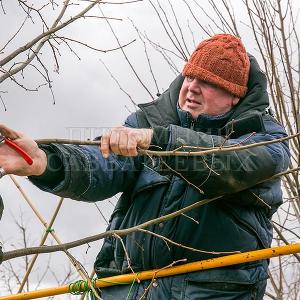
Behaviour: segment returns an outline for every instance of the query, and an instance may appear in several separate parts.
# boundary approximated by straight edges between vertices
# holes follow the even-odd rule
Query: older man
[[[239,38],[228,34],[219,34],[200,43],[185,66],[182,73],[156,101],[138,106],[140,110],[128,117],[124,127],[114,128],[102,136],[100,151],[95,147],[84,147],[69,145],[44,145],[38,148],[33,141],[19,133],[5,127],[0,127],[1,133],[12,139],[31,155],[34,161],[29,167],[16,153],[5,145],[0,145],[0,164],[2,172],[28,176],[33,183],[45,191],[83,201],[92,202],[108,198],[122,191],[121,197],[112,215],[108,229],[125,229],[175,211],[202,199],[219,196],[223,197],[180,216],[148,228],[148,230],[172,240],[178,244],[203,251],[193,251],[183,247],[167,244],[162,238],[140,232],[133,233],[123,238],[131,263],[131,268],[138,271],[164,267],[178,260],[185,259],[189,262],[215,257],[232,251],[247,251],[269,247],[272,239],[271,216],[282,202],[280,179],[266,180],[274,175],[286,169],[289,161],[289,151],[286,143],[275,143],[229,152],[217,152],[204,156],[172,156],[150,160],[138,154],[138,149],[174,150],[191,151],[268,141],[286,136],[285,131],[266,110],[269,104],[265,76],[261,71],[254,57],[248,55]],[[220,268],[159,279],[148,291],[144,299],[263,299],[266,283],[268,262],[264,260],[225,268]],[[128,262],[121,242],[111,237],[106,239],[96,259],[95,270],[99,278],[129,272]],[[149,285],[147,281],[128,286],[121,285],[103,289],[101,293],[104,299],[140,299]]]

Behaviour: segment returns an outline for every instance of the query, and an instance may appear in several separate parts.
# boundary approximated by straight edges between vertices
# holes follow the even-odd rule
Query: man
[[[0,164],[3,172],[29,176],[31,181],[40,188],[51,193],[84,201],[95,201],[108,198],[119,192],[123,192],[111,217],[108,229],[124,229],[178,210],[200,200],[219,196],[223,197],[180,216],[146,228],[152,232],[164,236],[179,244],[203,251],[193,251],[171,244],[167,245],[162,238],[141,232],[136,232],[122,238],[130,259],[130,267],[136,271],[165,267],[176,261],[185,259],[189,262],[210,258],[236,251],[247,251],[269,247],[272,239],[271,216],[282,202],[280,179],[266,180],[272,176],[286,169],[289,161],[289,151],[286,142],[280,142],[228,152],[217,152],[203,156],[173,156],[149,159],[138,154],[138,149],[197,151],[214,147],[221,148],[236,145],[243,145],[272,140],[286,136],[285,130],[265,111],[269,104],[265,77],[254,58],[246,53],[245,48],[237,37],[227,34],[219,34],[200,43],[185,66],[183,72],[157,100],[140,106],[140,110],[128,117],[124,127],[117,127],[102,136],[100,150],[95,147],[83,147],[71,145],[44,145],[39,148],[31,140],[19,133],[1,125],[0,129],[2,134],[12,139],[31,155],[34,160],[33,166],[27,166],[20,157],[4,145],[0,146]],[[158,279],[153,287],[149,288],[144,299],[263,299],[266,284],[268,263],[266,260]],[[99,278],[130,272],[122,244],[112,236],[105,240],[95,262],[95,270]],[[103,299],[140,299],[149,285],[148,281],[131,286],[123,285],[106,288],[101,291]]]

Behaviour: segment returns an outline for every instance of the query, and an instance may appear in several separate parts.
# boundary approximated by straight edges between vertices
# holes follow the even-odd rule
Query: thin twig
[[[155,283],[156,278],[155,278],[158,273],[161,272],[161,271],[174,266],[174,265],[179,263],[183,263],[187,261],[187,259],[182,259],[175,261],[168,265],[159,269],[155,272],[154,273],[151,280],[149,285],[148,286],[144,291],[142,295],[139,299],[140,300],[145,300],[145,298],[151,287],[154,286],[154,281]]]
[[[118,239],[120,242],[123,248],[125,255],[127,261],[128,267],[134,275],[135,274],[136,274],[134,270],[132,269],[131,265],[131,261],[127,251],[124,243],[122,239],[118,234],[114,233],[112,236]],[[139,283],[140,281],[137,277],[136,279],[138,282]]]
[[[173,241],[166,237],[158,234],[151,231],[140,228],[138,231],[146,233],[152,235],[178,247],[180,247],[194,252],[198,252],[200,253],[216,255],[229,254],[242,253],[239,251],[224,251],[226,252],[219,251],[221,252],[213,251],[207,251],[190,247]]]

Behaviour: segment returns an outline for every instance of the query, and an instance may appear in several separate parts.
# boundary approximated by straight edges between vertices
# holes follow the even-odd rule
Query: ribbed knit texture
[[[224,89],[234,95],[241,98],[247,93],[247,86],[250,64],[249,58],[245,49],[240,39],[230,34],[218,34],[210,38],[201,42],[197,47],[184,67],[182,74],[185,76],[192,76],[216,85]]]

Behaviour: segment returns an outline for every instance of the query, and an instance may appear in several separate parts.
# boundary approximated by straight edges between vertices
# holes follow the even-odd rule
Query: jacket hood
[[[255,57],[249,54],[248,54],[250,61],[250,66],[249,77],[247,85],[248,86],[248,90],[244,98],[241,98],[238,104],[235,106],[234,111],[232,118],[234,119],[238,119],[238,117],[249,111],[253,112],[264,113],[266,109],[269,105],[269,99],[267,91],[267,81],[266,76],[261,70]]]
[[[250,61],[250,67],[248,83],[248,90],[245,97],[241,98],[238,104],[234,107],[231,119],[237,120],[244,117],[245,114],[256,113],[260,114],[264,113],[269,104],[269,100],[267,90],[267,82],[265,74],[261,70],[254,56],[248,54]],[[170,124],[179,124],[180,122],[177,111],[177,105],[179,94],[184,79],[183,75],[179,75],[171,84],[168,90],[165,91],[157,100],[147,103],[138,105],[139,107],[146,115],[147,120],[151,126],[162,126],[166,127]]]

